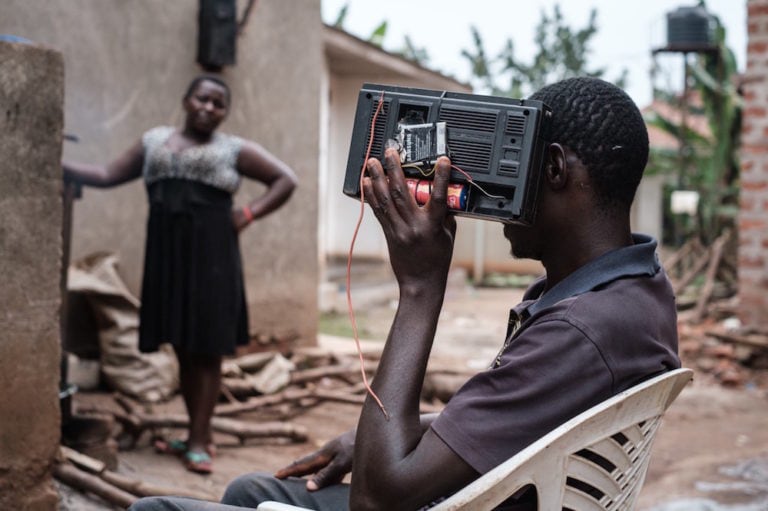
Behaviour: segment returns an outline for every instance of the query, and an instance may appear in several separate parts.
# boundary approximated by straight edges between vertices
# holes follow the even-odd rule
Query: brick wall
[[[768,88],[768,0],[748,0],[748,35],[747,64],[744,91],[744,106],[741,159],[741,209],[739,219],[740,240],[739,245],[739,290],[743,320],[746,324],[756,326],[768,326]]]

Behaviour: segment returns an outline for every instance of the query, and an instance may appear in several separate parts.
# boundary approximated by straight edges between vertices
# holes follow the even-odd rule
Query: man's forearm
[[[403,462],[418,443],[434,417],[421,417],[419,411],[420,393],[443,299],[443,286],[439,292],[403,293],[398,310],[377,371],[373,387],[386,409],[387,418],[374,400],[369,397],[363,407],[357,432],[354,464],[357,484],[355,490],[375,500],[375,481],[385,478],[391,483],[407,471],[403,471]]]

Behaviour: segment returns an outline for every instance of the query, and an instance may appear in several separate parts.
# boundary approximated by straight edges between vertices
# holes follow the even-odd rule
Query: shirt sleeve
[[[612,395],[613,377],[598,349],[584,332],[567,319],[560,318],[540,321],[524,329],[510,344],[502,355],[500,366],[476,374],[457,392],[432,424],[433,431],[461,458],[482,474],[498,465],[562,423]]]

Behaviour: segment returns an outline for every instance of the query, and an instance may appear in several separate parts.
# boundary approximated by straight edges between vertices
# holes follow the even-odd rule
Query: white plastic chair
[[[633,509],[646,475],[653,440],[666,410],[693,377],[693,371],[689,369],[677,369],[650,379],[612,397],[566,422],[444,501],[433,507],[432,511],[464,510],[469,511],[491,510],[527,485],[535,485],[538,495],[538,508],[542,511],[558,511],[562,509],[577,511],[629,511]],[[303,508],[265,501],[257,509],[261,511],[297,511]]]

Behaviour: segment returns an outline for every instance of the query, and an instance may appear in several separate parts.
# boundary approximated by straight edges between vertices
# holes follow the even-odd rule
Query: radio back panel
[[[544,151],[547,144],[552,111],[541,102],[498,97],[372,84],[365,84],[359,93],[343,190],[345,194],[360,199],[360,176],[370,144],[370,157],[382,159],[386,146],[398,148],[406,177],[420,182],[431,181],[434,164],[439,156],[448,155],[453,166],[450,181],[457,185],[464,185],[465,200],[451,209],[458,215],[510,222],[533,223]]]

